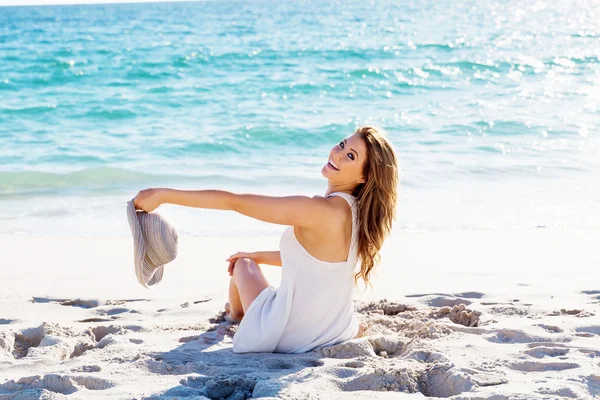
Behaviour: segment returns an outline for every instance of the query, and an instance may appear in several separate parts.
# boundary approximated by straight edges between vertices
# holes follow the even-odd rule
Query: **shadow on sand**
[[[220,316],[210,321],[219,325],[201,334],[180,339],[181,345],[171,351],[148,354],[156,361],[149,365],[150,371],[159,374],[170,374],[179,375],[198,374],[198,376],[187,376],[181,380],[179,385],[171,388],[164,392],[147,397],[144,399],[198,398],[202,396],[212,399],[243,400],[248,398],[267,397],[277,397],[279,393],[286,385],[286,376],[299,373],[311,375],[311,369],[324,365],[321,354],[315,351],[302,354],[251,353],[245,354],[234,353],[232,347],[222,348],[224,343],[231,343],[237,325],[226,322]],[[215,350],[210,349],[214,346],[219,348]]]

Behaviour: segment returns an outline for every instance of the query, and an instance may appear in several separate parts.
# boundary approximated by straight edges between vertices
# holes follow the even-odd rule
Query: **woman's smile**
[[[330,159],[327,164],[328,167],[336,171],[339,171],[339,169],[332,159]]]

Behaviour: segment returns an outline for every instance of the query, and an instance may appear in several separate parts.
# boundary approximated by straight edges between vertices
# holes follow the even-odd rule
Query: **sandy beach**
[[[0,273],[0,399],[114,398],[119,399],[225,399],[266,398],[307,399],[393,398],[512,399],[600,398],[600,255],[595,248],[600,239],[600,231],[542,229],[397,234],[388,240],[382,252],[382,263],[370,289],[357,291],[355,307],[359,319],[370,325],[364,338],[298,355],[274,354],[233,354],[231,341],[237,327],[222,320],[228,280],[226,257],[237,250],[276,250],[279,238],[219,238],[181,237],[178,258],[167,266],[164,282],[152,292],[142,288],[134,277],[130,236],[105,238],[8,236],[0,237],[0,251],[6,262]],[[277,285],[280,272],[277,267],[262,267],[271,283]]]
[[[0,400],[67,399],[329,399],[581,400],[600,399],[600,9],[598,1],[548,2],[362,1],[0,0],[0,295]],[[358,146],[339,159],[382,163],[361,173],[387,196],[398,193],[396,220],[369,289],[357,288],[353,305],[358,320],[367,326],[364,337],[302,354],[234,354],[232,347],[238,326],[223,319],[229,283],[227,258],[236,252],[277,250],[284,227],[237,213],[163,204],[158,210],[179,229],[178,257],[166,267],[163,281],[151,291],[140,285],[134,271],[133,240],[125,213],[127,201],[145,188],[214,189],[271,196],[326,195],[335,173],[343,187],[362,178],[355,167],[326,169],[348,135],[366,124],[384,128],[397,152],[400,187],[387,190],[391,180],[376,177],[386,158],[363,154]],[[262,266],[271,285],[279,286],[282,268]],[[324,301],[311,284],[304,281],[306,298]],[[313,320],[339,322],[340,316],[307,315]],[[359,209],[383,211],[387,208],[365,206]],[[294,272],[305,266],[288,262]]]

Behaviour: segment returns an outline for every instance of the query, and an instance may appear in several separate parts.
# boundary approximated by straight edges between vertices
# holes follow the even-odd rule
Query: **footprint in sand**
[[[591,326],[586,326],[578,327],[574,330],[579,333],[587,333],[595,335],[600,335],[600,325],[589,325]]]
[[[538,388],[537,392],[544,395],[550,395],[557,396],[555,398],[564,398],[577,399],[582,398],[581,394],[575,392],[570,388]]]
[[[582,294],[591,295],[600,295],[600,290],[586,290],[581,292]]]
[[[96,342],[100,342],[103,338],[110,334],[122,333],[123,332],[123,328],[116,326],[112,325],[110,326],[98,326],[91,329],[91,330],[94,335]]]
[[[411,348],[412,340],[406,338],[398,337],[379,336],[377,337],[371,336],[359,339],[356,339],[335,345],[318,349],[319,354],[325,357],[342,359],[349,358],[356,358],[361,356],[374,357],[378,356],[387,358],[391,356],[395,356],[402,355]]]
[[[179,396],[183,397],[202,396],[208,397],[209,399],[216,400],[223,398],[230,400],[243,400],[255,397],[259,397],[259,393],[254,393],[256,388],[257,383],[257,379],[239,377],[235,378],[222,376],[208,377],[190,377],[181,381],[181,386],[169,390],[164,396]],[[190,393],[184,396],[183,392]]]
[[[0,351],[2,351],[7,355],[19,359],[23,358],[47,360],[65,360],[79,356],[88,350],[95,347],[95,342],[93,337],[89,331],[84,332],[77,334],[70,329],[61,327],[56,324],[44,323],[37,327],[24,329],[16,332],[4,332],[0,333]]]
[[[82,320],[78,320],[77,322],[86,323],[108,322],[112,322],[114,320],[110,318],[102,318],[94,317],[92,318],[87,318]]]
[[[128,312],[130,312],[135,311],[128,308],[119,307],[121,308],[113,308],[105,310],[97,310],[98,315],[104,315],[111,316]]]
[[[579,352],[586,354],[591,357],[595,358],[596,357],[600,357],[600,350],[596,350],[584,348],[582,348],[578,350],[581,351]]]
[[[301,359],[296,361],[301,365],[308,367],[319,367],[324,365],[324,362],[322,361],[323,360],[310,358],[311,359]]]
[[[588,304],[600,304],[600,290],[586,290],[579,293],[589,296],[593,301],[588,302]]]
[[[414,311],[417,309],[415,307],[402,304],[390,301],[383,299],[378,302],[371,302],[364,304],[357,304],[356,309],[358,313],[365,314],[381,314],[389,316],[395,316],[401,313],[408,311]]]
[[[480,292],[462,292],[464,293],[448,294],[442,293],[420,294],[407,295],[406,297],[420,298],[424,298],[422,302],[432,307],[442,307],[447,306],[452,307],[456,305],[463,304],[468,305],[472,304],[472,301],[468,299],[482,299],[485,295]]]
[[[16,359],[24,358],[51,361],[59,361],[71,359],[80,356],[88,350],[95,348],[103,348],[107,345],[115,342],[114,335],[123,335],[131,331],[140,331],[144,329],[134,325],[130,326],[98,326],[77,332],[70,328],[62,327],[57,324],[49,323],[44,323],[37,327],[29,328],[14,332],[0,332],[0,351]],[[134,343],[143,342],[138,339],[128,339]]]
[[[568,346],[564,344],[551,342],[539,342],[535,343],[527,343],[527,347],[531,348],[542,347],[546,346],[547,347],[556,347],[567,348]]]
[[[79,392],[82,387],[88,390],[105,390],[114,387],[114,383],[107,380],[87,375],[80,376],[74,375],[47,374],[42,377],[38,375],[34,376],[23,377],[17,380],[10,380],[5,383],[0,385],[0,392],[6,392],[17,395],[13,398],[21,398],[19,394],[34,389],[45,389],[52,392],[67,395]],[[26,396],[22,396],[24,399]]]
[[[462,304],[467,306],[473,303],[469,299],[458,297],[454,297],[440,296],[438,297],[430,298],[424,302],[431,307],[453,307]]]
[[[144,329],[135,325],[131,326],[116,326],[113,325],[109,326],[100,326],[91,329],[97,342],[95,348],[102,349],[110,345],[128,343],[140,344],[145,342],[142,339],[126,337],[131,332],[138,332]]]
[[[595,316],[595,314],[591,312],[581,309],[574,309],[570,310],[564,309],[560,309],[562,310],[556,310],[552,312],[548,313],[545,314],[548,316],[574,316],[580,318],[585,318]]]
[[[95,299],[65,299],[45,297],[33,297],[32,300],[33,303],[55,303],[59,304],[63,306],[70,306],[84,308],[94,308],[104,304],[102,301]]]
[[[267,358],[261,362],[262,366],[268,369],[292,369],[295,367],[295,363],[284,359],[276,358]]]
[[[442,318],[447,317],[454,323],[468,327],[476,327],[480,325],[480,320],[481,312],[473,310],[467,309],[464,304],[460,304],[452,307],[444,306],[436,310],[432,311],[429,315],[429,317],[434,318]]]
[[[421,350],[416,350],[409,353],[406,358],[418,361],[422,363],[447,362],[448,360],[447,356],[446,356],[441,353],[433,351]]]
[[[561,328],[557,326],[544,324],[538,324],[535,326],[538,326],[544,329],[549,332],[554,333],[561,333],[565,331]]]
[[[110,322],[120,318],[120,314],[129,313],[141,313],[134,309],[126,307],[113,307],[117,305],[126,305],[127,303],[143,301],[150,301],[147,299],[138,299],[110,300],[104,301],[97,299],[84,299],[80,298],[74,299],[70,299],[46,297],[33,297],[31,301],[34,303],[44,304],[45,303],[54,303],[63,306],[68,306],[89,309],[94,309],[98,317],[90,317],[77,321],[82,323],[99,322]]]
[[[383,368],[375,368],[372,374],[360,375],[353,379],[340,381],[338,385],[345,391],[390,391],[410,393],[419,393],[431,397],[451,397],[468,391],[475,387],[493,386],[508,383],[504,377],[496,374],[482,373],[475,373],[446,364],[436,364],[430,365],[424,365],[417,369],[411,367],[387,366]]]
[[[528,310],[522,308],[506,306],[501,306],[499,307],[491,307],[488,311],[489,313],[494,315],[509,316],[525,316],[528,314]]]
[[[540,346],[524,351],[524,353],[532,357],[537,358],[552,357],[563,356],[567,354],[570,350],[564,347],[550,347]]]
[[[386,367],[387,368],[377,368],[371,373],[365,374],[361,374],[356,371],[352,375],[348,373],[349,376],[339,376],[337,384],[345,391],[351,392],[356,391],[376,391],[380,392],[387,391],[413,393],[419,393],[421,390],[418,380],[418,376],[415,371],[408,368]]]
[[[469,298],[465,296],[457,296],[449,294],[443,294],[437,293],[435,294],[422,294],[408,295],[405,297],[414,297],[423,298],[421,301],[429,306],[434,307],[442,307],[447,306],[452,307],[456,305],[462,304],[469,305],[473,302],[467,299]]]
[[[543,342],[547,343],[560,342],[568,342],[572,339],[568,337],[547,337],[529,334],[522,330],[512,329],[497,329],[499,330],[494,330],[487,334],[483,335],[484,338],[490,342],[497,343],[528,343]]]
[[[103,306],[107,306],[124,305],[131,302],[150,301],[147,299],[137,299],[115,300],[110,300],[104,301],[97,299],[84,299],[80,298],[74,299],[70,299],[46,297],[33,297],[31,301],[34,303],[38,303],[42,304],[47,303],[55,303],[64,306],[69,306],[83,308],[87,309],[96,308]],[[111,315],[127,311],[132,311],[128,308],[114,308],[107,310],[97,311],[100,313],[106,315]]]
[[[569,362],[556,362],[528,361],[518,362],[508,365],[511,369],[524,372],[536,372],[555,371],[559,371],[576,368],[580,368],[580,364]]]
[[[352,368],[362,368],[366,365],[364,362],[356,360],[352,360],[354,361],[349,361],[345,363],[344,364],[345,367]]]
[[[84,372],[89,373],[100,372],[102,368],[98,365],[85,365],[74,368],[71,369],[71,372]]]

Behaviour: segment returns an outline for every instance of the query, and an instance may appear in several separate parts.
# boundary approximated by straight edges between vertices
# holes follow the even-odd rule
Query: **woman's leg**
[[[229,291],[229,301],[225,305],[225,310],[227,315],[226,319],[232,322],[239,322],[243,317],[244,313],[240,298],[238,289],[232,277],[230,280]]]
[[[254,261],[249,258],[239,258],[235,263],[233,273],[230,283],[229,292],[229,311],[226,304],[226,310],[229,314],[231,319],[236,320],[240,320],[252,302],[269,284],[258,265]]]

